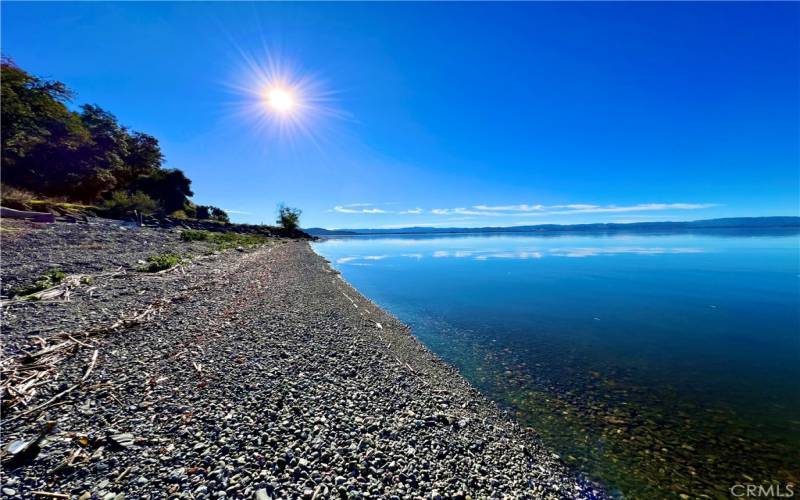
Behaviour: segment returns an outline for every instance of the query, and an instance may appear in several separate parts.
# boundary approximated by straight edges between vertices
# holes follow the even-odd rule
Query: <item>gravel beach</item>
[[[37,492],[64,494],[61,498],[432,498],[596,498],[603,494],[571,473],[551,451],[543,447],[532,430],[522,428],[413,337],[407,327],[349,286],[305,241],[278,239],[256,248],[213,253],[201,242],[181,243],[179,232],[102,224],[6,225],[3,241],[3,290],[30,280],[56,266],[70,274],[92,275],[90,279],[73,280],[68,292],[50,301],[5,301],[3,308],[3,372],[17,384],[4,385],[2,497],[33,498]],[[165,249],[194,257],[183,266],[162,274],[136,272],[137,261]]]

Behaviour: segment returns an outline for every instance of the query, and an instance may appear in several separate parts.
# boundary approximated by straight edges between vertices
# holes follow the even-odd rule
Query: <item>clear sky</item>
[[[96,103],[114,113],[124,125],[159,137],[169,166],[181,168],[192,178],[196,202],[224,207],[239,222],[272,222],[278,202],[302,208],[305,227],[473,226],[608,221],[679,220],[752,215],[798,215],[800,199],[800,3],[149,3],[20,3],[2,2],[2,52],[30,72],[64,81],[78,93],[75,104]],[[302,110],[285,117],[269,110],[256,95],[275,73],[295,83]]]

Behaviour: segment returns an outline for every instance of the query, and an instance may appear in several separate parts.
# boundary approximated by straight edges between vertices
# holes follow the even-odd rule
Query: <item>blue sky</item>
[[[236,221],[272,222],[279,201],[302,208],[305,227],[481,226],[607,221],[680,220],[749,215],[797,215],[800,198],[800,4],[796,3],[133,3],[2,3],[2,51],[28,71],[64,81],[77,92],[76,103],[96,103],[116,114],[123,124],[159,137],[169,166],[184,169],[194,182],[195,200],[227,208]],[[267,109],[257,94],[276,73],[297,87],[303,110],[283,117]]]

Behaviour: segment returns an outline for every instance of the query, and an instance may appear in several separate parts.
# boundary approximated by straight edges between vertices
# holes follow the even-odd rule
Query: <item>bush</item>
[[[146,265],[139,269],[144,272],[156,272],[169,269],[179,264],[182,260],[179,255],[168,253],[148,257]]]
[[[214,206],[206,205],[196,205],[195,210],[196,218],[200,220],[214,220],[222,222],[230,222],[228,214],[224,210]]]
[[[22,287],[11,292],[11,296],[23,296],[30,295],[34,293],[54,287],[63,282],[66,277],[65,273],[58,269],[51,269],[36,281],[34,284],[27,287]]]
[[[17,188],[3,184],[0,187],[0,204],[8,208],[23,210],[30,210],[31,208],[30,202],[34,197],[33,193],[26,190]]]
[[[185,230],[179,235],[183,241],[204,241],[208,240],[211,233],[206,231],[198,230]]]
[[[232,232],[213,232],[198,230],[186,230],[180,233],[182,241],[208,241],[217,245],[217,250],[222,250],[241,247],[251,247],[267,243],[268,239],[266,236],[258,234],[247,234]]]
[[[206,220],[210,218],[210,207],[203,205],[197,205],[195,208],[195,217],[200,220]]]
[[[189,218],[185,211],[183,210],[176,210],[170,214],[170,217],[173,218],[181,220],[185,220]]]
[[[150,214],[158,210],[159,207],[157,202],[147,195],[140,191],[131,194],[123,191],[115,191],[111,193],[110,198],[104,201],[103,206],[109,216],[123,217],[130,214],[135,211],[146,214]]]
[[[210,219],[226,223],[230,222],[229,216],[224,210],[214,206],[210,206]]]
[[[242,247],[251,247],[266,243],[267,243],[267,237],[256,234],[246,234],[231,232],[224,232],[222,233],[211,233],[210,240],[217,244],[218,249],[222,250],[226,249]]]
[[[138,177],[131,185],[129,191],[141,191],[159,202],[168,214],[177,210],[183,210],[188,197],[192,196],[191,185],[191,180],[187,178],[183,171],[176,169],[158,169],[149,174]]]
[[[300,216],[302,212],[301,209],[291,208],[281,204],[278,209],[279,214],[276,222],[286,229],[291,230],[298,229]]]
[[[192,203],[192,202],[187,200],[184,204],[184,206],[182,210],[185,214],[187,218],[192,219],[197,219],[197,206]]]

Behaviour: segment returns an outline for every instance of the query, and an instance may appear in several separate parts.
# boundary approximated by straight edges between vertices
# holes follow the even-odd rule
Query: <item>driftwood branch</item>
[[[0,359],[0,396],[7,414],[8,410],[20,407],[28,407],[39,391],[39,387],[50,383],[58,377],[57,367],[65,359],[71,356],[82,347],[94,347],[85,339],[112,334],[121,330],[135,327],[151,319],[172,302],[172,298],[164,297],[129,315],[119,319],[110,324],[101,325],[82,332],[60,332],[47,338],[33,337],[32,343],[37,349],[19,356]],[[57,404],[59,400],[79,387],[88,380],[98,361],[99,351],[95,348],[86,371],[78,383],[51,397],[45,402],[8,418],[10,420],[25,417]],[[114,276],[119,272],[105,274]]]

